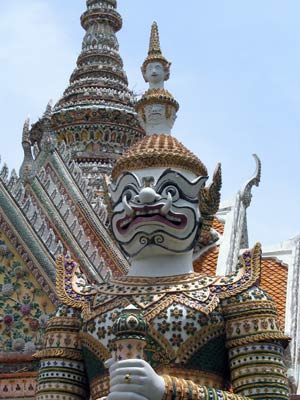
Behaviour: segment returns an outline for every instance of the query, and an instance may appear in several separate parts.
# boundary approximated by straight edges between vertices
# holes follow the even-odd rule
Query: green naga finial
[[[115,356],[117,361],[129,359],[143,359],[144,354],[143,351],[146,344],[146,339],[149,326],[143,315],[143,311],[131,304],[120,313],[113,325],[113,331],[115,335],[114,345],[116,352]]]

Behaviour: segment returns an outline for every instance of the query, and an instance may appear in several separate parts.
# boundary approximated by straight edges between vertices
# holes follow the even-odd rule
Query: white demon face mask
[[[148,169],[122,173],[116,183],[110,185],[110,192],[113,205],[112,228],[115,237],[125,253],[134,258],[139,258],[167,254],[181,254],[192,250],[199,233],[201,225],[201,219],[198,196],[200,190],[204,187],[207,177],[200,176],[196,178],[194,174],[181,170],[158,168]]]

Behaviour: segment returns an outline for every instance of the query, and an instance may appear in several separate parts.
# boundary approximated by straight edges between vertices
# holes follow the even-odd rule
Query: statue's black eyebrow
[[[134,188],[138,192],[141,187],[141,183],[139,178],[134,174],[130,172],[126,172],[120,176],[116,183],[113,183],[109,186],[112,197],[119,200],[122,195],[123,192],[130,187]],[[121,184],[127,177],[127,181],[125,184],[125,188],[121,188]],[[114,202],[118,202],[115,199]]]
[[[187,199],[193,199],[197,197],[197,193],[193,193],[193,192],[198,184],[200,179],[206,179],[206,177],[199,177],[197,178],[192,182],[179,172],[170,168],[163,172],[157,180],[155,186],[158,191],[161,191],[163,186],[164,187],[171,183],[174,184],[179,191],[182,196],[183,197]],[[185,192],[183,192],[181,188],[183,185],[188,186],[190,190],[189,191],[185,190]],[[166,175],[168,175],[168,179],[164,181],[164,179]],[[187,196],[188,191],[191,192],[191,196]]]

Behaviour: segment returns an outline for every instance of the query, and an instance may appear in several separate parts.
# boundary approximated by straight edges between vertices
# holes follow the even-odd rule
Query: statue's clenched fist
[[[165,388],[165,383],[163,378],[156,373],[146,361],[137,359],[130,359],[128,360],[120,361],[113,363],[110,367],[110,393],[107,399],[110,400],[161,400],[164,394]]]

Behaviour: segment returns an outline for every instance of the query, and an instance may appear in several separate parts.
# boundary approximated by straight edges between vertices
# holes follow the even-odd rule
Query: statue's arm
[[[268,399],[285,400],[289,398],[287,377],[283,359],[283,355],[284,347],[287,343],[288,339],[281,330],[277,311],[274,303],[266,293],[261,289],[255,286],[234,297],[228,299],[224,302],[223,307],[226,324],[227,345],[229,353],[229,360],[232,386],[235,393],[257,399]]]
[[[117,362],[111,365],[110,370],[110,393],[107,399],[110,400],[191,400],[245,400],[246,398],[232,393],[196,384],[192,381],[165,375],[161,376],[156,373],[146,361],[142,360],[132,359]]]
[[[40,365],[37,390],[35,399],[40,400],[45,399],[49,395],[56,395],[60,398],[64,398],[82,400],[89,398],[88,387],[86,379],[83,357],[79,336],[81,325],[80,313],[68,306],[62,306],[58,311],[55,317],[50,319],[46,331],[44,344],[44,348],[35,355],[40,361]]]
[[[225,391],[208,387],[202,385],[198,385],[189,380],[179,379],[175,377],[167,376],[163,376],[165,383],[165,391],[162,400],[176,399],[203,400],[245,400],[249,398],[237,395],[230,392]]]
[[[228,297],[222,301],[222,305],[226,328],[226,343],[229,353],[229,362],[231,377],[232,393],[196,384],[192,381],[170,376],[158,376],[148,363],[142,360],[127,360],[114,363],[110,369],[111,389],[107,400],[150,400],[189,399],[193,400],[236,399],[244,399],[248,398],[262,400],[270,399],[285,400],[289,398],[286,370],[283,361],[283,351],[288,339],[281,331],[276,308],[273,301],[259,288],[253,286],[233,296]],[[212,354],[212,358],[219,355]]]

